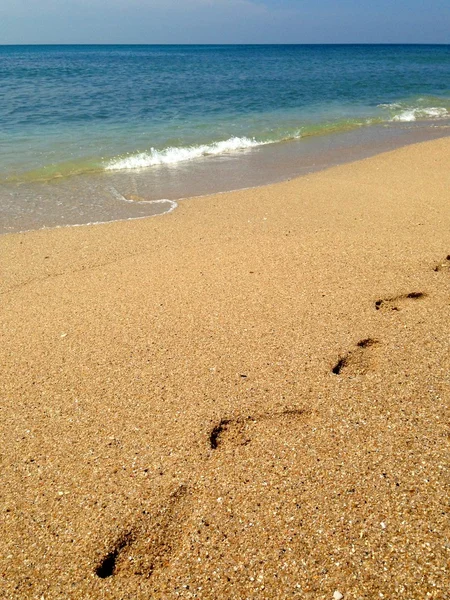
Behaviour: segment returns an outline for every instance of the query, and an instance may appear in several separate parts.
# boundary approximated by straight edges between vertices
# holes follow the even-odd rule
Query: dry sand
[[[136,600],[162,598],[243,599],[247,598],[366,599],[450,599],[449,442],[450,346],[450,138],[412,146],[281,184],[182,202],[171,215],[129,222],[10,235],[0,237],[1,289],[1,598]]]

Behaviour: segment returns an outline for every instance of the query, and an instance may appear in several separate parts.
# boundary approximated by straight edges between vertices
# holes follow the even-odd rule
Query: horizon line
[[[247,43],[231,42],[219,43],[154,43],[132,42],[121,42],[117,43],[111,42],[106,43],[94,42],[83,42],[63,43],[55,42],[45,43],[39,42],[17,43],[0,43],[0,47],[11,46],[217,46],[311,46],[322,45],[335,46],[395,46],[393,45],[404,46],[450,46],[450,41],[448,42],[314,42],[302,43],[298,42],[286,43],[269,42],[265,43],[253,42]]]

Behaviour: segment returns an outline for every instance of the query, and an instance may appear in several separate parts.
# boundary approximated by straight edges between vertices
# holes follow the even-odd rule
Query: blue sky
[[[0,0],[0,43],[200,43],[450,43],[450,0],[223,0]]]

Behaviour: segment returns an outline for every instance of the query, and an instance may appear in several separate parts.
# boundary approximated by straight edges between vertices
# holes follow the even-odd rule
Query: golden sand
[[[0,596],[4,598],[133,600],[154,598],[255,599],[450,599],[449,441],[450,347],[450,138],[412,146],[277,185],[185,201],[170,215],[127,222],[8,235],[0,238],[1,300],[1,505]]]

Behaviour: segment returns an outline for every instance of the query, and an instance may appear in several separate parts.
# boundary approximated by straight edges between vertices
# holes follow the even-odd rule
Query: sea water
[[[375,153],[386,148],[450,134],[450,45],[375,45],[121,46],[0,46],[0,232],[139,217],[174,209],[177,198],[264,184]]]

